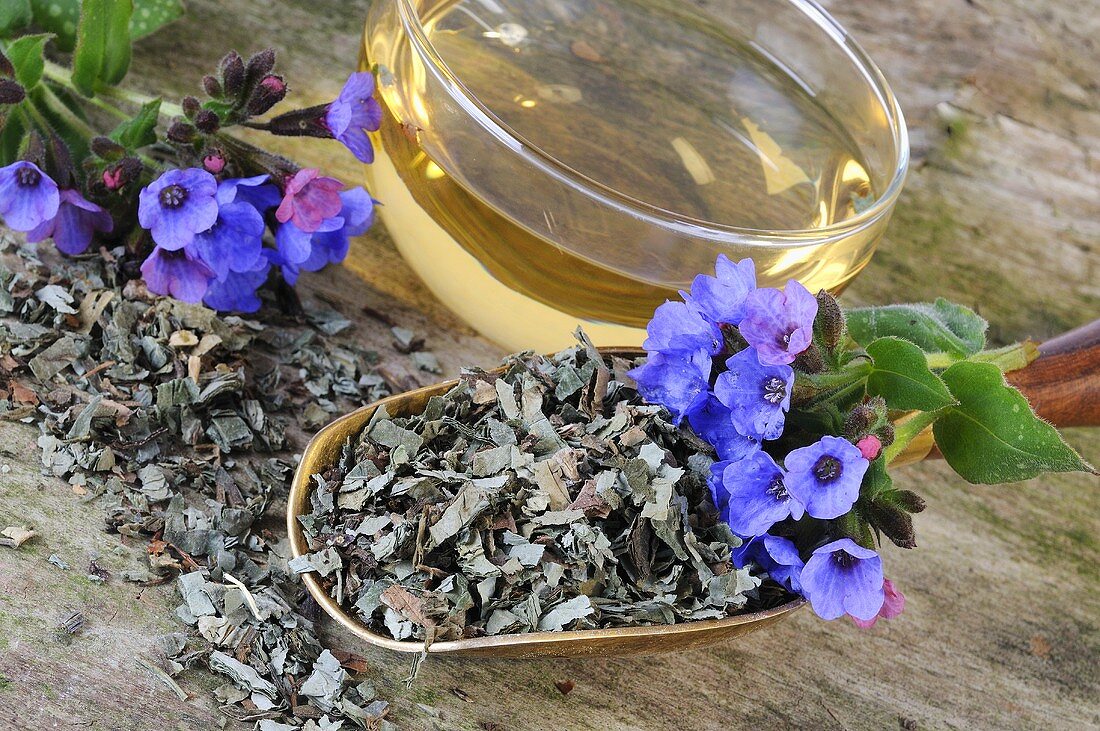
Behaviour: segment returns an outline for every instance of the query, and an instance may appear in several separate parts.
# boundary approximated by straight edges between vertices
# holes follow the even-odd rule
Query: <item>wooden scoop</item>
[[[456,656],[504,658],[565,657],[651,654],[704,646],[731,639],[780,621],[805,603],[801,597],[773,609],[715,620],[704,620],[677,624],[490,636],[432,643],[426,651]],[[1039,357],[1025,368],[1008,374],[1008,379],[1029,398],[1039,415],[1059,426],[1100,426],[1100,319],[1090,324],[1041,344]],[[376,409],[384,405],[391,417],[421,412],[430,397],[447,392],[458,382],[452,380],[388,397],[339,418],[320,430],[306,447],[292,483],[288,503],[287,525],[294,558],[310,551],[297,518],[310,510],[311,475],[327,471],[336,462],[347,439],[359,433]],[[304,574],[303,579],[311,596],[331,617],[369,644],[402,652],[417,653],[425,650],[423,643],[397,640],[375,633],[332,599],[323,589],[313,574]],[[637,348],[600,348],[606,356],[639,357],[645,353]],[[936,455],[930,432],[923,453],[909,461]]]

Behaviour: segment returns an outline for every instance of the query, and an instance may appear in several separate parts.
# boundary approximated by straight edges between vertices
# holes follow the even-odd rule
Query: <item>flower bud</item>
[[[824,289],[817,293],[818,311],[814,324],[815,337],[827,351],[832,352],[842,343],[846,334],[846,327],[843,313],[836,299]]]
[[[879,438],[873,434],[868,434],[859,439],[856,446],[866,460],[872,461],[878,457],[882,450],[882,444]]]
[[[249,79],[259,79],[269,74],[275,65],[276,55],[275,50],[269,48],[255,54],[250,57],[247,63],[246,72]]]
[[[116,164],[108,167],[102,173],[101,180],[104,186],[111,191],[119,190],[128,184],[139,179],[143,169],[143,165],[139,159],[134,157],[126,157]]]
[[[869,507],[868,511],[871,524],[885,535],[897,546],[910,549],[916,547],[915,535],[911,517],[906,511],[891,504],[875,500]]]
[[[212,134],[218,131],[220,124],[220,120],[217,114],[211,110],[201,109],[195,116],[194,122],[199,131],[205,134]]]
[[[924,499],[914,492],[909,490],[899,490],[895,496],[895,501],[898,506],[910,513],[918,513],[923,512],[926,507]]]
[[[166,137],[171,141],[185,144],[193,142],[197,135],[197,131],[195,127],[189,123],[177,120],[170,125],[166,133]]]
[[[884,447],[890,446],[895,441],[895,429],[892,423],[887,422],[880,427],[875,433]]]
[[[0,76],[10,77],[14,77],[15,75],[14,67],[10,61],[2,51],[0,51]]]
[[[263,78],[253,91],[246,108],[250,116],[255,116],[263,114],[285,98],[287,91],[287,87],[284,80],[276,75],[268,75]]]
[[[26,96],[25,90],[22,85],[15,81],[10,79],[0,79],[0,104],[19,104]]]
[[[95,155],[105,160],[112,162],[119,160],[125,155],[125,148],[121,145],[108,137],[102,136],[95,136],[90,143],[90,148]]]
[[[846,438],[853,441],[858,439],[869,431],[874,425],[877,419],[875,412],[871,407],[865,404],[860,404],[853,408],[846,420],[844,426],[844,434]]]
[[[222,60],[219,65],[221,73],[223,87],[226,96],[235,97],[243,90],[245,81],[245,68],[243,60],[236,51],[230,51]]]
[[[205,75],[202,80],[202,86],[205,93],[212,98],[221,98],[223,95],[223,89],[221,84],[215,76],[211,75]]]
[[[189,119],[194,119],[196,115],[201,109],[201,105],[199,101],[196,97],[190,95],[183,97],[181,105],[185,116]]]
[[[221,152],[217,150],[213,150],[204,156],[202,162],[203,168],[214,175],[220,174],[224,169],[226,162],[225,158]]]
[[[819,373],[825,369],[825,363],[821,356],[820,350],[812,342],[806,350],[798,355],[792,365],[794,369],[804,373],[812,374]]]

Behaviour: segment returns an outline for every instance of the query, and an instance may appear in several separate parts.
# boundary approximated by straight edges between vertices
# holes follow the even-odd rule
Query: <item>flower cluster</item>
[[[161,100],[152,100],[109,135],[88,140],[90,154],[79,170],[70,160],[68,144],[50,130],[29,130],[19,159],[0,168],[0,217],[10,228],[26,232],[29,242],[52,238],[60,251],[70,256],[85,253],[98,235],[105,244],[125,243],[125,256],[136,258],[149,292],[228,311],[253,312],[261,308],[260,288],[279,279],[293,287],[302,271],[314,272],[345,259],[351,240],[373,225],[375,200],[362,188],[351,188],[313,168],[302,168],[224,134],[227,127],[241,125],[281,134],[302,134],[337,139],[361,161],[371,162],[375,155],[368,133],[379,128],[382,116],[372,73],[352,73],[337,98],[326,105],[288,112],[263,123],[251,121],[285,99],[287,83],[273,71],[276,55],[268,49],[245,60],[233,51],[221,60],[216,74],[205,76],[201,85],[209,100],[185,97],[175,120],[168,125],[161,142],[156,132]],[[161,159],[171,150],[163,167],[140,150],[157,143]],[[23,103],[25,95],[7,94],[0,104]]]
[[[883,576],[881,560],[875,550],[843,530],[845,517],[853,512],[871,462],[879,457],[886,434],[881,420],[871,419],[850,438],[786,428],[798,374],[820,371],[824,353],[836,342],[815,343],[815,326],[821,340],[833,341],[835,302],[826,292],[815,297],[797,281],[789,281],[783,290],[757,287],[754,263],[748,259],[736,263],[720,255],[714,276],[699,275],[680,301],[659,306],[647,328],[647,362],[630,372],[642,397],[663,406],[714,447],[717,458],[709,482],[716,509],[743,542],[731,556],[737,569],[751,562],[789,590],[804,595],[819,615],[830,620],[847,614],[862,624],[899,613],[902,597]]]

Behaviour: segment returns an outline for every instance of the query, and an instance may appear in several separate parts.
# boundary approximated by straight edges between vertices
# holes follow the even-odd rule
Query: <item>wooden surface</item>
[[[938,462],[908,469],[897,481],[924,494],[931,507],[916,520],[920,548],[910,554],[885,550],[886,570],[910,599],[904,617],[863,632],[846,622],[822,623],[805,610],[783,624],[721,647],[662,657],[512,663],[430,659],[411,690],[404,690],[408,659],[369,647],[326,624],[328,644],[364,653],[372,665],[370,677],[396,705],[394,719],[405,729],[479,729],[489,722],[516,729],[958,728],[1081,729],[1100,722],[1100,479],[1061,475],[1005,487],[969,487]],[[844,298],[850,303],[918,300],[941,295],[976,307],[993,322],[996,341],[1048,337],[1100,315],[1100,44],[1100,16],[1094,0],[854,0],[826,3],[883,67],[905,109],[913,136],[914,168],[881,252]],[[116,574],[143,557],[103,532],[100,508],[79,503],[64,483],[39,475],[34,429],[4,423],[0,436],[0,521],[32,520],[44,537],[17,552],[0,548],[0,728],[217,729],[224,722],[207,690],[218,682],[199,673],[185,676],[193,700],[181,701],[133,661],[159,634],[182,629],[172,616],[176,600],[170,588],[137,589],[114,579],[103,587],[86,580],[81,569],[94,554]],[[189,0],[189,19],[140,44],[134,63],[139,86],[185,91],[228,47],[256,51],[262,41],[286,52],[282,65],[302,103],[330,99],[355,61],[359,26],[367,4],[337,0]],[[501,353],[449,316],[418,283],[379,229],[354,245],[355,267],[303,278],[307,297],[322,295],[357,321],[356,336],[380,349],[385,366],[399,373],[409,362],[389,349],[386,327],[362,315],[362,305],[380,308],[425,336],[451,376],[461,364],[493,365]],[[298,149],[292,142],[284,150],[354,180],[359,172],[331,142]],[[53,626],[72,609],[87,615],[87,628],[66,645],[54,638]],[[1100,462],[1100,433],[1071,429],[1066,436],[1092,463]],[[45,561],[54,552],[75,568],[61,573]],[[566,698],[554,686],[563,679],[577,684]]]

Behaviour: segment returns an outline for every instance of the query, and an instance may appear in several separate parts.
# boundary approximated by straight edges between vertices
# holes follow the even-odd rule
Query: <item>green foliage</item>
[[[866,346],[867,353],[873,358],[873,369],[867,380],[867,394],[874,396],[882,396],[891,409],[933,411],[955,403],[954,399],[942,380],[929,369],[925,356],[921,349],[909,341],[896,337],[886,337],[875,340]]]
[[[970,309],[940,298],[931,304],[924,303],[853,309],[847,312],[847,323],[850,334],[858,344],[865,347],[874,340],[885,337],[897,337],[910,341],[927,353],[947,353],[959,359],[976,354],[985,347],[985,334],[988,323]]]
[[[17,111],[9,114],[0,125],[0,166],[5,166],[15,161],[17,157],[20,145],[26,130],[22,114]]]
[[[936,442],[949,465],[964,478],[973,483],[990,484],[1026,480],[1045,472],[1088,471],[1092,468],[1064,442],[1054,427],[1038,418],[1020,393],[1005,382],[1002,372],[994,365],[986,363],[960,362],[947,369],[942,378],[959,403],[946,410],[933,426]]]
[[[184,15],[185,9],[181,0],[134,0],[134,9],[129,28],[129,35],[132,40],[137,40],[153,33],[165,25]]]
[[[72,81],[78,90],[87,96],[94,96],[97,85],[114,85],[123,79],[129,67],[131,52],[129,25],[133,7],[133,0],[84,0],[81,10],[80,23],[77,30],[77,43],[73,59]]]
[[[79,0],[30,0],[35,25],[56,35],[55,43],[58,49],[65,52],[71,52],[75,48],[77,27],[79,22],[81,4]]]
[[[0,4],[0,37],[8,37],[15,31],[22,29],[29,24],[32,18],[32,12],[29,0],[3,0]]]
[[[16,79],[28,92],[36,86],[41,79],[44,67],[44,57],[43,53],[46,42],[51,38],[51,34],[40,34],[23,36],[7,44],[6,55],[13,65],[15,70]]]
[[[132,153],[139,148],[155,143],[157,138],[155,130],[158,118],[161,102],[159,98],[145,104],[133,119],[122,122],[109,134],[110,138]]]

